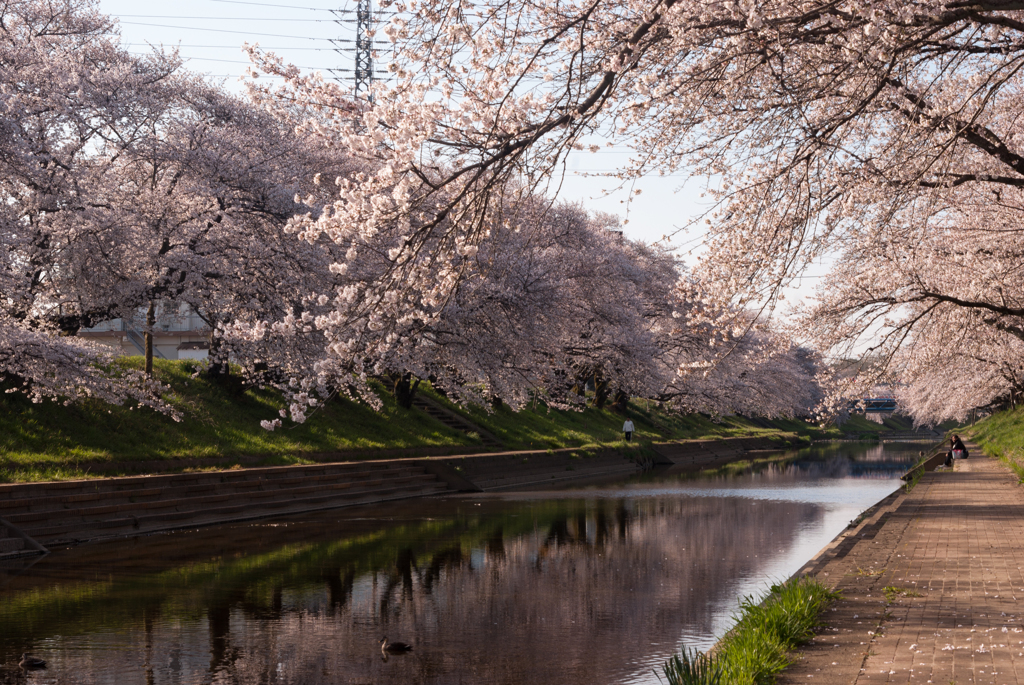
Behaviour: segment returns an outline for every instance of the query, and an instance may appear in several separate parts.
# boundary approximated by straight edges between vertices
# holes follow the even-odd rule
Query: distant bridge
[[[864,398],[858,401],[855,400],[850,402],[850,410],[862,410],[866,413],[892,413],[899,407],[896,398],[887,397],[889,398]]]
[[[895,398],[866,398],[862,399],[865,412],[894,412],[897,408],[897,402]]]

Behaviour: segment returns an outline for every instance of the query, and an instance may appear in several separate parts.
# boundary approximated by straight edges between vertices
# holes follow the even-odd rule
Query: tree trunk
[[[230,372],[228,356],[221,344],[220,340],[215,334],[211,334],[208,358],[207,375],[211,377],[222,378],[228,376]]]
[[[414,397],[420,381],[418,378],[414,381],[411,373],[407,372],[401,374],[393,373],[389,375],[392,385],[392,391],[398,405],[405,409],[411,409]]]
[[[155,325],[155,302],[150,299],[146,316],[146,326],[144,335],[145,353],[145,373],[152,378],[153,374],[153,329]]]
[[[613,410],[618,413],[625,413],[628,408],[629,395],[619,388],[615,394],[612,406]]]
[[[594,385],[595,391],[594,406],[599,409],[603,409],[607,403],[609,397],[611,393],[609,382],[596,373],[594,376]]]

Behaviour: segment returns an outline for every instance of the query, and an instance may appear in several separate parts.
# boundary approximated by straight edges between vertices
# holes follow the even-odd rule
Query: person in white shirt
[[[623,426],[623,431],[625,435],[626,442],[631,441],[632,434],[634,430],[634,425],[632,421],[627,418]]]

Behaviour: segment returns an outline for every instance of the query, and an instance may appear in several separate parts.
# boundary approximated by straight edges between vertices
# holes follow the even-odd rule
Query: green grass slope
[[[1024,480],[1024,406],[1011,410],[998,412],[980,421],[973,427],[961,428],[962,433],[977,442],[988,455],[999,458],[1005,462]]]
[[[149,410],[113,406],[95,400],[65,405],[53,402],[34,404],[18,393],[0,395],[0,481],[70,477],[87,473],[90,465],[122,461],[147,461],[180,457],[199,458],[252,455],[264,456],[263,465],[303,462],[303,454],[357,450],[370,456],[377,450],[422,447],[453,447],[479,444],[464,433],[450,429],[424,413],[402,411],[386,394],[381,412],[344,399],[331,400],[300,425],[291,424],[271,433],[259,427],[260,420],[274,418],[285,403],[276,391],[237,387],[192,376],[194,366],[188,362],[155,360],[155,377],[172,388],[166,399],[183,413],[180,423]]]
[[[589,407],[581,411],[559,411],[539,402],[516,413],[506,406],[489,410],[482,407],[456,407],[449,404],[449,408],[488,430],[510,449],[521,450],[577,447],[617,442],[623,439],[622,428],[625,416],[607,409],[601,410]],[[630,402],[629,415],[635,426],[634,440],[655,441],[747,435],[773,434],[781,432],[816,432],[814,428],[803,422],[793,421],[785,426],[761,427],[740,416],[723,417],[716,421],[706,416],[697,414],[684,415],[657,409],[656,403],[640,399]],[[444,399],[428,388],[425,392],[438,402]]]
[[[879,433],[891,431],[910,431],[914,430],[913,422],[909,417],[897,415],[891,415],[885,418],[882,423],[878,423],[858,414],[852,414],[838,429],[845,435],[855,435],[867,438],[875,438]]]
[[[178,459],[189,459],[188,468],[245,466],[305,463],[335,452],[339,458],[379,458],[417,449],[465,453],[482,444],[477,436],[450,429],[421,410],[401,410],[387,393],[380,393],[385,405],[380,412],[339,397],[324,404],[301,425],[289,424],[271,433],[259,427],[260,420],[274,418],[285,403],[277,392],[193,377],[195,362],[155,360],[155,377],[172,389],[166,397],[183,415],[181,423],[151,411],[112,406],[98,401],[85,401],[66,406],[51,401],[34,404],[18,393],[0,395],[0,482],[60,479],[183,468]],[[621,442],[623,417],[609,410],[558,411],[539,402],[517,413],[504,406],[490,411],[480,407],[458,408],[427,386],[421,392],[492,433],[510,450],[549,449],[600,445]],[[636,426],[635,439],[642,443],[665,440],[795,432],[822,438],[832,436],[800,421],[752,422],[741,417],[726,417],[717,422],[700,415],[679,415],[657,409],[656,404],[641,400],[631,403],[630,415]],[[128,358],[121,363],[137,367],[142,359]]]

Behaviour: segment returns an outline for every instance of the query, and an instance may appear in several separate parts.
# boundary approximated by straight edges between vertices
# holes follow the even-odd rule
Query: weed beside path
[[[768,595],[759,601],[749,596],[740,602],[740,615],[736,624],[711,654],[683,654],[672,659],[665,665],[664,672],[669,685],[755,685],[769,682],[791,662],[790,652],[814,635],[814,629],[818,626],[820,613],[838,598],[838,594],[815,579],[792,579],[780,585],[773,586]]]

